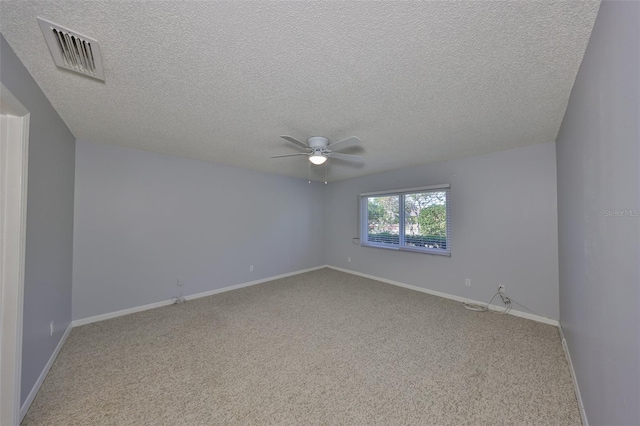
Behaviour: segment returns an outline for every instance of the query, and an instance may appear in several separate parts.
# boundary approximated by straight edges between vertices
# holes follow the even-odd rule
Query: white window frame
[[[450,184],[442,184],[428,186],[362,193],[359,195],[360,221],[359,231],[360,235],[360,246],[369,247],[381,248],[400,251],[407,251],[447,256],[451,256],[451,220],[450,197]],[[447,223],[446,230],[446,249],[442,249],[410,246],[405,246],[405,216],[404,195],[409,194],[418,193],[421,192],[446,192],[446,217]],[[399,245],[371,242],[368,241],[368,198],[374,196],[378,197],[387,196],[399,196]]]

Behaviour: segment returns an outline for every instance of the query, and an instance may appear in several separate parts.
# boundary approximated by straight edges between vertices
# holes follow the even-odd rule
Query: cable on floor
[[[483,312],[487,311],[498,314],[505,314],[509,313],[512,308],[511,299],[507,297],[498,291],[497,291],[485,305],[470,303],[463,303],[463,305],[466,309],[479,312]],[[489,307],[493,301],[499,294],[504,305],[506,306],[504,310],[498,310],[490,309]]]
[[[514,303],[524,308],[531,313],[538,316],[544,316],[537,313],[526,306],[522,304],[515,300],[516,299],[511,298],[510,300]]]
[[[173,299],[170,300],[172,300],[174,304],[181,304],[186,302],[186,299],[182,296],[183,292],[182,288],[181,286],[179,296],[171,298]]]

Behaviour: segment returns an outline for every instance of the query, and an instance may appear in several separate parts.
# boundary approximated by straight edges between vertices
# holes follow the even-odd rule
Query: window
[[[438,185],[436,186],[360,194],[361,225],[360,236],[361,245],[401,250],[416,251],[444,255],[450,255],[450,220],[449,185]]]

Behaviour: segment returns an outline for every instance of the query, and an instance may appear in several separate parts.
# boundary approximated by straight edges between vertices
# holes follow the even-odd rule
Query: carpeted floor
[[[267,424],[562,425],[582,424],[569,372],[556,328],[521,318],[466,311],[460,303],[331,270],[325,269],[197,300],[74,328],[23,422],[27,425],[176,425]]]

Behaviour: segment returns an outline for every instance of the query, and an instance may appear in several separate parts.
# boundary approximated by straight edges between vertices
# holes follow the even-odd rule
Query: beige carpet
[[[459,303],[331,270],[325,269],[217,295],[80,327],[73,330],[23,422],[27,425],[173,425],[263,424],[557,425],[580,425],[580,418],[567,364],[556,328],[511,316],[467,311]]]

